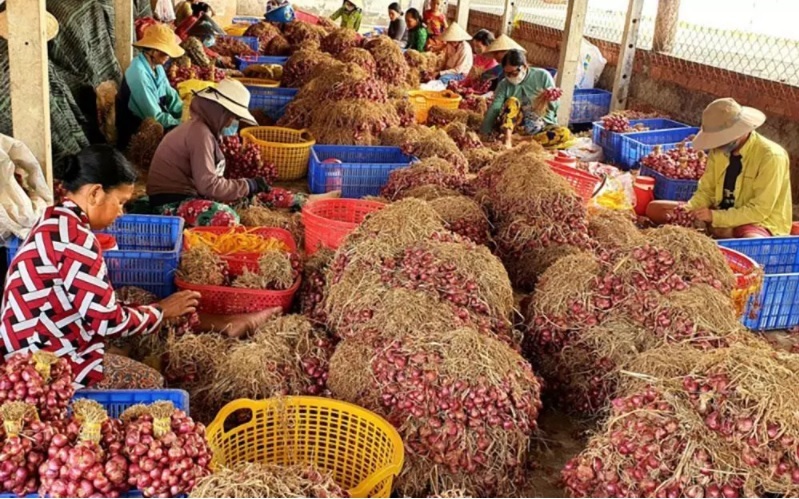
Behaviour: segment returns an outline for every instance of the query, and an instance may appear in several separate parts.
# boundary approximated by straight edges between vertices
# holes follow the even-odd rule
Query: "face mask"
[[[203,41],[203,45],[208,48],[209,48],[215,45],[215,37],[212,36],[207,38]]]
[[[346,4],[345,7],[347,11],[351,12],[355,10],[355,6],[351,4]]]
[[[238,120],[236,120],[229,126],[225,128],[221,131],[221,135],[224,136],[235,136],[237,133],[239,128],[239,124]]]
[[[507,77],[507,79],[511,84],[515,85],[519,85],[525,78],[527,74],[527,69],[525,68],[520,69],[520,70],[518,75],[514,77]]]

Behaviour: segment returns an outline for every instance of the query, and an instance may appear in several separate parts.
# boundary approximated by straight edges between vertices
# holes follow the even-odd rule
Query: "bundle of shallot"
[[[23,402],[5,402],[0,409],[0,417],[2,417],[5,439],[0,448],[0,482],[4,491],[10,491],[20,496],[35,493],[39,486],[38,466],[43,463],[47,456],[47,449],[53,436],[53,427],[48,423],[40,422],[34,406]]]
[[[60,358],[49,352],[40,351],[32,354],[26,353],[21,353],[11,356],[2,367],[0,378],[0,403],[7,401],[21,401],[34,405],[42,421],[50,421],[65,418],[68,405],[74,393],[72,368],[66,359]]]
[[[42,496],[55,497],[117,497],[128,490],[127,476],[128,462],[120,452],[121,446],[115,436],[104,432],[103,428],[110,428],[106,411],[97,403],[80,404],[76,409],[75,418],[80,427],[77,437],[70,438],[67,433],[59,433],[53,437],[48,452],[48,460],[40,466],[39,471],[42,478],[42,484],[39,492]],[[115,441],[108,447],[103,446],[109,436]]]
[[[238,135],[234,136],[223,137],[220,144],[220,148],[225,158],[225,178],[235,179],[263,177],[267,183],[271,183],[276,179],[277,175],[275,165],[261,158],[260,149],[253,144],[244,143]]]
[[[130,461],[128,484],[142,491],[144,497],[173,497],[190,492],[198,480],[210,473],[211,451],[205,439],[205,427],[200,423],[195,423],[184,411],[175,409],[171,402],[157,402],[144,409],[137,412],[125,426],[125,445],[122,452]]]
[[[656,146],[651,153],[641,159],[641,165],[649,168],[671,179],[688,180],[699,180],[705,171],[707,160],[707,156],[705,152],[694,148],[686,143],[687,139],[669,150],[663,151],[663,146]]]

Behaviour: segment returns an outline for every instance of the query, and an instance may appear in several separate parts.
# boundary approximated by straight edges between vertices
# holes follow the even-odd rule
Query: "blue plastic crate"
[[[149,404],[158,401],[171,401],[176,408],[189,413],[189,395],[186,391],[178,389],[170,389],[148,390],[141,389],[129,390],[98,390],[84,389],[76,392],[73,399],[91,399],[101,404],[106,410],[110,418],[117,418],[129,407],[136,404]]]
[[[742,323],[749,329],[759,331],[790,329],[799,325],[799,236],[748,239],[731,239],[718,241],[720,245],[745,254],[763,266],[765,273],[760,294],[748,307]]]
[[[175,292],[174,274],[178,267],[183,238],[184,219],[177,217],[142,215],[125,215],[118,218],[113,225],[98,233],[106,233],[115,237],[119,250],[103,252],[110,279],[115,287],[136,286],[151,292],[162,298]],[[16,238],[9,241],[8,252],[9,266],[22,241]]]
[[[621,139],[623,135],[629,135],[616,132],[611,132],[606,130],[602,122],[598,121],[593,123],[593,142],[602,147],[606,163],[621,164]],[[647,127],[647,131],[666,130],[685,128],[691,128],[687,125],[676,121],[660,118],[650,119],[630,120],[630,125],[633,126],[641,124]]]
[[[605,90],[597,89],[575,89],[574,94],[570,119],[570,123],[591,123],[598,120],[609,113],[612,95],[612,93]]]
[[[396,169],[409,166],[416,159],[403,153],[399,147],[385,147],[316,145],[312,147],[309,168],[309,190],[315,194],[341,189],[344,198],[359,198],[371,195],[377,195],[388,180],[389,173]],[[322,163],[330,159],[337,159],[342,163]]]
[[[260,49],[259,39],[256,37],[251,37],[226,35],[218,38],[222,39],[231,39],[238,40],[246,44],[254,51],[258,53]]]
[[[236,56],[235,59],[239,70],[242,71],[251,65],[258,64],[279,65],[284,66],[289,57],[265,56]]]
[[[642,165],[639,175],[653,177],[655,180],[654,195],[656,200],[688,201],[693,195],[697,189],[699,181],[679,179],[672,179],[663,175],[656,171]]]
[[[274,121],[279,120],[284,114],[288,106],[294,99],[299,89],[284,88],[276,87],[275,88],[255,86],[246,86],[250,93],[251,98],[249,108],[250,111],[254,111],[259,110],[265,113],[268,117]]]
[[[621,143],[620,163],[623,169],[627,169],[636,168],[640,160],[652,152],[656,146],[661,146],[663,151],[670,150],[689,137],[695,135],[699,132],[699,128],[695,127],[664,130],[649,131],[626,134],[622,134]]]

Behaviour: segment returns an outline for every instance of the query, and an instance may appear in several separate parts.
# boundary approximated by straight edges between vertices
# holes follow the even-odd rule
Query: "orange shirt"
[[[431,9],[424,12],[423,19],[431,36],[440,36],[447,27],[447,20],[443,13],[433,13]]]

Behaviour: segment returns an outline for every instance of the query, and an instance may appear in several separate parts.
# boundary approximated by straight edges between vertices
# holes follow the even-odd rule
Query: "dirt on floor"
[[[534,444],[536,448],[534,454],[535,466],[530,472],[529,481],[521,497],[568,497],[560,482],[560,472],[569,459],[575,456],[583,449],[585,429],[570,417],[559,410],[550,408],[544,410],[539,419],[539,435]]]

